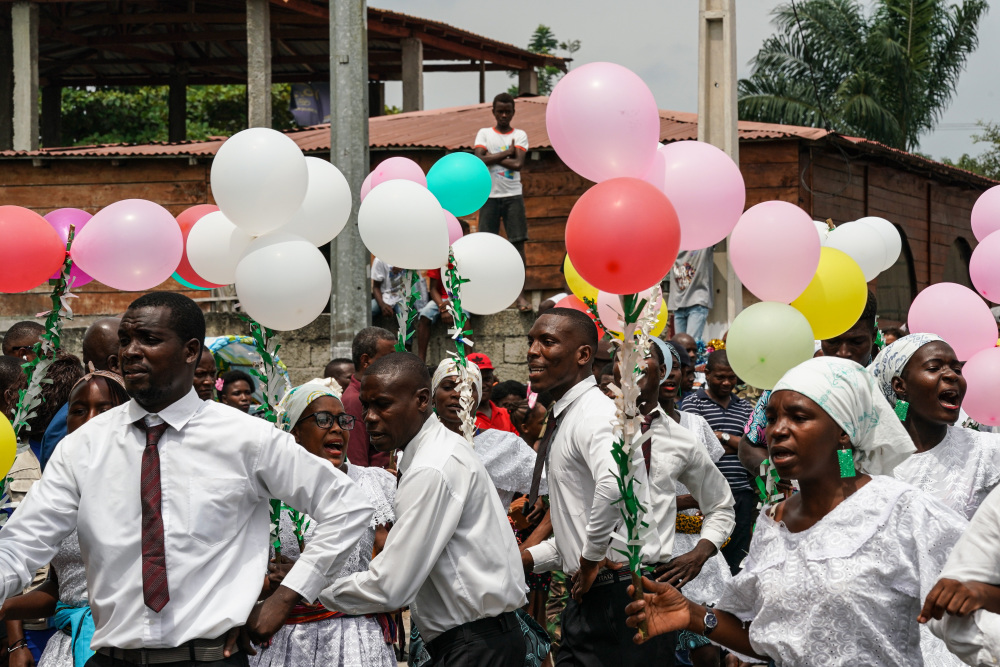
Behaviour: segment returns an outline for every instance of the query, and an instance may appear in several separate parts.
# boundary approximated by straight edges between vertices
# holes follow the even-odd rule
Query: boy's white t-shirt
[[[371,278],[373,282],[380,283],[379,287],[382,293],[383,302],[390,307],[404,300],[406,296],[405,290],[404,277],[405,270],[396,268],[375,257],[371,266]]]
[[[502,134],[493,127],[479,129],[475,142],[475,148],[485,148],[490,155],[507,150],[512,144],[521,150],[527,151],[529,147],[527,135],[525,131],[513,127],[510,133]],[[492,187],[490,198],[498,198],[522,195],[522,188],[520,171],[507,169],[498,163],[489,167],[492,179]]]

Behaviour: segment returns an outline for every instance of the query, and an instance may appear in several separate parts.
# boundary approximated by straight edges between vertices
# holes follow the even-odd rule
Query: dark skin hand
[[[676,503],[677,511],[682,511],[692,509],[696,510],[700,509],[698,503],[691,494],[684,494],[676,497]]]
[[[901,376],[892,379],[893,390],[898,399],[909,401],[910,405],[904,425],[919,452],[925,452],[938,445],[946,436],[948,427],[957,423],[961,404],[967,391],[967,382],[962,373],[964,364],[958,360],[952,348],[946,342],[933,342],[920,347],[903,369]]]
[[[671,559],[668,563],[658,566],[654,574],[655,581],[666,582],[679,589],[699,575],[708,559],[715,555],[717,548],[710,541],[701,539],[692,551]]]
[[[571,596],[577,603],[582,602],[582,598],[590,589],[600,570],[604,568],[615,571],[620,570],[625,564],[615,562],[605,558],[599,561],[591,561],[581,556],[580,561],[580,568],[571,578]]]
[[[269,640],[284,624],[292,610],[301,600],[301,596],[296,592],[280,584],[272,594],[263,601],[256,604],[245,624],[246,629],[253,644],[259,645]]]
[[[25,646],[7,654],[8,662],[8,667],[34,667],[35,662],[31,653],[30,649]],[[22,621],[7,621],[6,624],[8,639],[8,646],[12,646],[24,639],[24,633]]]
[[[484,147],[477,147],[473,153],[478,157],[488,166],[499,164],[510,170],[520,171],[523,167],[526,151],[520,149],[511,144],[508,149],[491,155]],[[504,135],[512,131],[510,123],[514,115],[514,104],[505,102],[496,102],[493,106],[492,112],[496,121],[496,130]]]
[[[737,452],[741,463],[750,473],[756,476],[760,474],[760,466],[767,457],[767,449],[763,447],[759,447],[751,443],[745,434],[740,439]]]
[[[980,609],[984,609],[992,613],[1000,613],[1000,587],[980,582],[963,582],[946,578],[938,581],[927,597],[918,617],[919,623],[926,623],[932,618],[941,620],[945,613],[960,617],[965,617]]]

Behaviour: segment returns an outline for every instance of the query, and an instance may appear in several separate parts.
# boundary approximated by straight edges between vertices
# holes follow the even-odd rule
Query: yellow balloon
[[[861,315],[867,302],[867,284],[863,273],[857,262],[845,253],[833,248],[823,247],[816,273],[803,293],[790,304],[804,315],[812,327],[814,338],[824,340],[838,336],[853,327]]]
[[[596,302],[599,290],[588,283],[582,278],[573,266],[567,254],[564,260],[564,278],[572,293],[583,301],[585,298]]]
[[[17,446],[15,434],[10,422],[1,412],[0,415],[0,477],[5,476],[13,465],[16,454]]]

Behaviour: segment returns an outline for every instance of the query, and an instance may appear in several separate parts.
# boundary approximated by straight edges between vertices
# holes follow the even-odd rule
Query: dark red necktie
[[[650,470],[651,458],[651,442],[652,438],[650,437],[645,440],[642,445],[642,450],[647,472]],[[653,412],[646,417],[641,425],[641,433],[644,434],[649,430],[652,420],[656,417],[657,413]]]
[[[558,421],[554,413],[554,407],[550,409],[547,419],[545,428],[546,430],[538,449],[529,492],[529,498],[528,503],[525,507],[525,513],[531,510],[534,506],[538,496],[543,468],[546,462],[551,443],[558,425]]]
[[[169,599],[166,565],[163,518],[161,508],[161,499],[160,459],[157,444],[168,426],[165,422],[154,426],[148,426],[141,420],[136,424],[146,432],[146,446],[143,453],[141,467],[140,497],[142,512],[141,541],[143,593],[145,605],[155,612],[160,612]]]

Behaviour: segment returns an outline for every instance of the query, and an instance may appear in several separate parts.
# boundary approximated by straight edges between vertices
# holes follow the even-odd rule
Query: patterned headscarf
[[[665,383],[668,376],[672,369],[676,358],[676,363],[680,365],[679,355],[671,345],[655,336],[651,336],[650,340],[659,347],[665,363],[666,369],[664,374],[659,383],[661,385]]]
[[[91,371],[84,375],[75,383],[71,389],[71,391],[81,384],[85,383],[96,377],[101,377],[114,382],[120,386],[124,390],[125,388],[122,376],[114,372],[99,370],[93,370],[93,364],[90,363]]]
[[[454,359],[449,357],[445,359],[439,364],[432,377],[432,392],[436,391],[437,387],[445,378],[459,375],[457,363]],[[475,388],[477,393],[477,399],[482,399],[482,380],[481,373],[477,365],[470,361],[467,366],[467,370]]]
[[[938,335],[926,333],[913,333],[898,339],[880,351],[867,371],[872,374],[878,383],[881,392],[892,406],[896,404],[897,398],[892,388],[892,378],[901,377],[903,370],[908,362],[920,348],[932,342],[943,341]]]
[[[313,401],[324,396],[330,396],[340,401],[340,397],[324,379],[315,379],[307,383],[293,388],[284,395],[277,407],[277,427],[289,433],[300,419],[302,414]]]
[[[873,377],[860,365],[850,360],[833,357],[819,357],[808,360],[789,370],[775,386],[771,394],[786,390],[798,392],[817,403],[848,435],[855,451],[854,457],[857,470],[870,474],[891,474],[892,469],[916,451],[912,441],[888,404],[879,397],[881,393]]]

